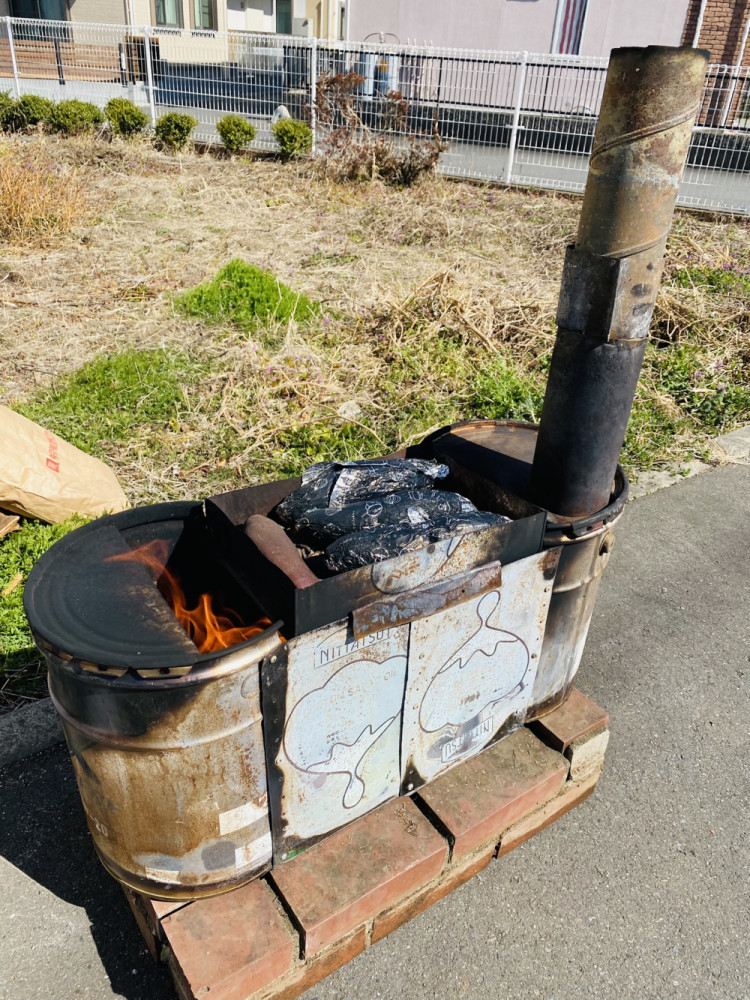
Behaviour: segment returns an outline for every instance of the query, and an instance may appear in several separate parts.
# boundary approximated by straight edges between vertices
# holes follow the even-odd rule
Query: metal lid
[[[131,558],[134,548],[156,538],[167,540],[171,550],[181,535],[188,518],[203,508],[190,501],[144,507],[101,518],[68,534],[39,559],[29,576],[24,595],[24,608],[38,643],[51,651],[82,662],[82,667],[116,675],[127,670],[143,671],[146,678],[159,672],[179,677],[196,664],[213,661],[257,640],[260,636],[219,653],[200,654],[157,587],[153,573],[141,562]]]

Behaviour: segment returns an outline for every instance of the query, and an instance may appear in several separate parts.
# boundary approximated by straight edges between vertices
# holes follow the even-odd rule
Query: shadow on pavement
[[[67,749],[63,744],[6,768],[0,774],[0,855],[42,887],[68,903],[84,909],[89,919],[91,934],[114,993],[130,1000],[174,1000],[175,994],[165,966],[156,965],[147,950],[120,887],[105,871],[97,859],[87,827]]]

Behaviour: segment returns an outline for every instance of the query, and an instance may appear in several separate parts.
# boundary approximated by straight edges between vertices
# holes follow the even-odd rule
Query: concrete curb
[[[61,723],[50,698],[45,698],[5,715],[0,716],[0,769],[57,744],[64,739]]]

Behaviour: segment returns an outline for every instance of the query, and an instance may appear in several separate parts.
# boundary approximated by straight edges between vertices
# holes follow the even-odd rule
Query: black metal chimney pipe
[[[607,506],[645,351],[652,313],[662,271],[665,247],[704,82],[708,53],[694,48],[650,47],[612,50],[576,241],[567,251],[557,314],[558,331],[539,429],[531,479],[531,499],[556,514],[573,517],[591,514]]]

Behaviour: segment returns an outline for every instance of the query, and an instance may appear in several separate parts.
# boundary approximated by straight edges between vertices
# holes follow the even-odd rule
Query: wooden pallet
[[[392,800],[256,881],[226,894],[189,903],[156,901],[126,889],[126,895],[153,956],[167,961],[181,1000],[265,1000],[296,997],[586,799],[593,791],[601,773],[609,735],[607,713],[575,689],[563,706],[438,778],[408,798]]]

